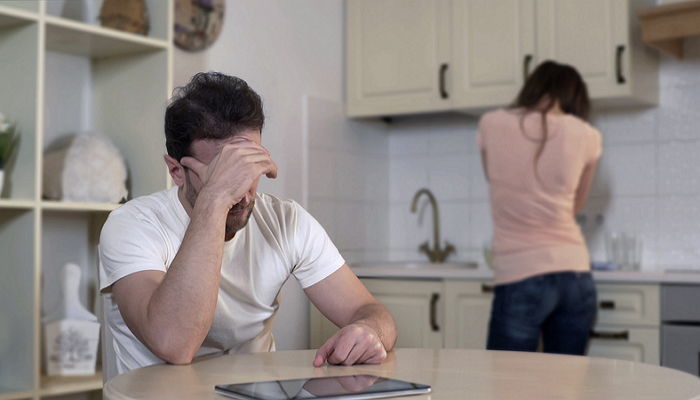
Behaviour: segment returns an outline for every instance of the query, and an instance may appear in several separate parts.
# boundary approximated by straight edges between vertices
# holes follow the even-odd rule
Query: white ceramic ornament
[[[45,327],[45,355],[47,375],[91,375],[95,373],[95,368],[100,325],[96,316],[86,309],[79,301],[79,289],[81,274],[81,268],[77,265],[68,262],[63,268],[60,281],[61,289],[61,295],[59,304],[52,313],[44,317]]]

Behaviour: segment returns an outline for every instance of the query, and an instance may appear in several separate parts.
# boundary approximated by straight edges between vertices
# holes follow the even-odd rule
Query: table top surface
[[[652,365],[611,359],[531,353],[457,349],[396,349],[381,365],[337,366],[312,367],[315,350],[282,351],[267,353],[225,355],[197,360],[188,366],[158,365],[130,371],[114,378],[104,385],[104,398],[113,400],[136,399],[226,399],[214,392],[214,385],[269,380],[362,374],[371,374],[431,385],[432,394],[404,397],[416,400],[463,399],[578,399],[652,400],[700,399],[700,379],[684,372]]]

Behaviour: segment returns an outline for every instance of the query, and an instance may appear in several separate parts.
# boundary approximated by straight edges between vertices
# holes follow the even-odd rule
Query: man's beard
[[[226,241],[230,240],[234,237],[235,233],[241,229],[246,226],[252,214],[253,209],[255,202],[255,198],[245,207],[241,207],[237,205],[233,207],[230,211],[237,211],[244,210],[244,214],[239,216],[233,215],[227,215],[225,231],[225,239]]]
[[[244,214],[236,216],[227,214],[226,217],[224,241],[228,241],[231,240],[239,230],[246,226],[250,218],[255,203],[255,199],[252,199],[248,205],[244,207],[237,204],[232,207],[229,211],[230,212],[245,210]],[[199,194],[194,191],[188,177],[187,176],[188,183],[187,188],[185,191],[185,197],[188,202],[193,209]]]

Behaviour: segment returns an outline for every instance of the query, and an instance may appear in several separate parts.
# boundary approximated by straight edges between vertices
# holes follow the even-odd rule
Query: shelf
[[[41,387],[39,391],[41,396],[50,396],[97,390],[101,389],[103,385],[102,377],[102,373],[99,372],[95,375],[87,376],[65,377],[51,377],[42,375],[41,380]]]
[[[4,199],[0,199],[0,209],[25,209],[29,210],[33,208],[36,203],[30,200],[20,200]]]
[[[109,212],[119,208],[122,204],[108,203],[88,203],[72,202],[50,201],[41,201],[41,208],[45,210],[60,211],[77,211],[100,212]]]
[[[18,391],[20,392],[8,390],[4,388],[0,388],[0,400],[14,400],[32,398],[34,394],[30,391]]]
[[[12,27],[29,23],[37,21],[37,15],[33,13],[12,8],[5,6],[0,3],[0,29],[5,28]]]
[[[92,25],[50,16],[46,16],[46,45],[47,49],[54,51],[93,58],[104,58],[164,50],[169,47],[166,41]]]
[[[685,38],[693,36],[700,36],[700,0],[693,0],[645,8],[638,11],[641,28],[642,40],[649,45],[677,58],[683,58],[683,43]]]

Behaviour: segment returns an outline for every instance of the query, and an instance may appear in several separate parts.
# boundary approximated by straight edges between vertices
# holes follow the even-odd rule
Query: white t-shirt
[[[295,201],[282,200],[266,194],[258,194],[252,214],[247,225],[224,245],[219,295],[211,328],[196,356],[219,352],[249,353],[275,350],[271,327],[272,319],[278,308],[277,297],[282,286],[292,273],[304,289],[320,281],[346,263],[320,224]],[[100,262],[99,271],[105,323],[105,348],[107,353],[104,368],[105,380],[132,369],[163,362],[135,337],[125,323],[117,306],[112,299],[111,285],[127,275],[146,270],[166,271],[176,255],[190,220],[177,195],[177,186],[173,188],[135,199],[111,213],[102,230],[100,241]]]

